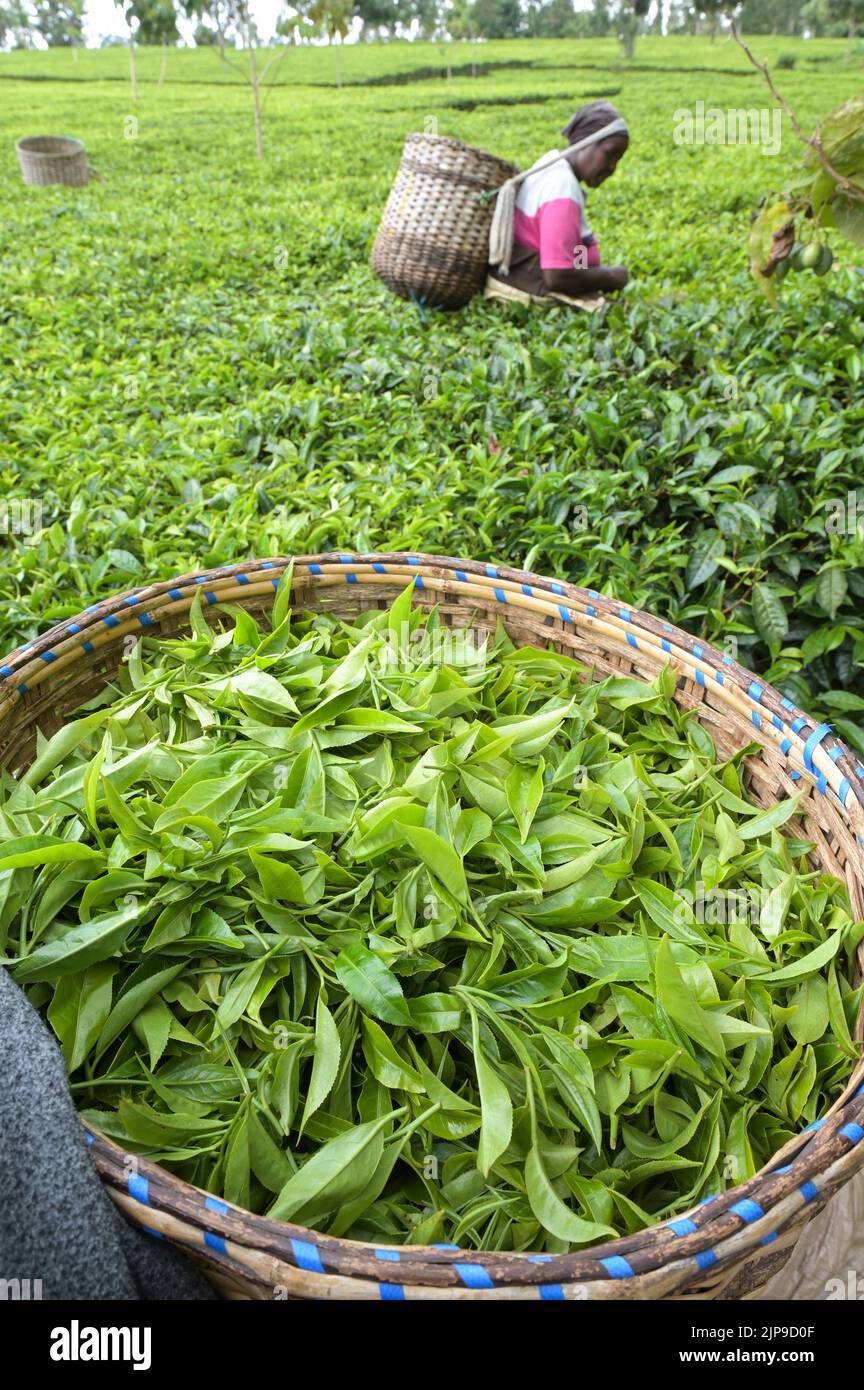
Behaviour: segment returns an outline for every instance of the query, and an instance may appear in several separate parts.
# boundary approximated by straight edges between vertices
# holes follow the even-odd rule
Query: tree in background
[[[846,59],[851,57],[853,44],[860,27],[864,26],[864,0],[809,0],[802,10],[803,17],[808,26],[832,37],[848,36]]]
[[[523,14],[518,0],[476,0],[473,7],[475,21],[479,35],[486,39],[498,39],[515,37],[523,33]]]
[[[708,31],[712,44],[715,40],[719,25],[721,14],[730,9],[729,0],[695,0],[695,7],[700,19],[705,18]]]
[[[33,9],[35,29],[50,47],[74,47],[83,45],[83,18],[84,0],[35,0]]]
[[[360,19],[362,25],[361,34],[363,41],[373,41],[382,37],[389,37],[396,32],[400,19],[400,13],[405,7],[399,4],[399,0],[354,0],[353,14]]]
[[[621,45],[626,59],[630,60],[634,57],[637,38],[642,31],[644,19],[650,8],[650,0],[618,0],[612,14],[612,26]]]
[[[16,49],[33,47],[33,22],[23,0],[0,0],[0,44],[10,43]]]
[[[337,87],[342,86],[341,60],[341,45],[350,30],[354,11],[354,0],[294,0],[295,5],[309,22],[314,26],[316,31],[326,36],[329,45],[335,45],[336,75]]]
[[[741,10],[739,24],[741,31],[749,34],[800,35],[804,27],[804,10],[811,7],[803,5],[803,0],[744,0]]]

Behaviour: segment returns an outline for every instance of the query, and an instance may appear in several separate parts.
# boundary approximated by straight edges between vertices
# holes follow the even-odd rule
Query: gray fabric
[[[156,1299],[198,1300],[218,1297],[198,1272],[173,1248],[134,1229],[110,1201],[90,1161],[85,1133],[74,1109],[62,1056],[51,1033],[8,974],[0,968],[0,1268],[0,1280],[40,1280],[42,1299],[127,1300]]]

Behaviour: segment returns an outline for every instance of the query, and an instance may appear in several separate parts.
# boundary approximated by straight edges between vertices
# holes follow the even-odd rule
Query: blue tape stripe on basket
[[[757,681],[751,681],[748,687],[748,693],[752,699],[758,703],[761,703],[761,698],[764,692],[764,687],[760,685]]]
[[[693,650],[693,654],[698,658],[702,658],[703,654],[703,650],[702,646],[698,645],[694,645]]]
[[[565,591],[563,587],[560,583],[553,582],[551,586],[551,590],[554,594],[559,595],[563,595]]]
[[[496,578],[498,575],[498,569],[494,565],[487,564],[485,568],[486,576]]]
[[[854,1094],[854,1098],[859,1098],[864,1097],[864,1083],[863,1083]]]
[[[668,1228],[677,1236],[683,1236],[694,1232],[698,1229],[695,1223],[689,1218],[681,1218],[669,1223]]]
[[[145,627],[154,626],[156,625],[155,621],[148,613],[143,613],[138,616],[138,620],[141,625]]]
[[[423,577],[419,574],[414,578],[413,587],[420,589],[425,587]]]
[[[228,1213],[229,1209],[227,1204],[221,1200],[210,1195],[205,1198],[204,1204],[206,1208],[219,1214],[224,1215]]]
[[[479,1289],[486,1289],[495,1288],[494,1283],[488,1272],[482,1265],[471,1263],[455,1263],[453,1267],[467,1287]]]
[[[588,589],[587,591],[590,598],[594,599],[598,599],[600,596],[598,592],[592,589]]]
[[[466,573],[458,569],[455,573],[458,580],[462,582],[468,582]]]
[[[108,615],[103,621],[105,626],[109,628],[114,628],[120,625],[117,617],[113,615]]]
[[[826,1117],[815,1121],[804,1129],[801,1133],[815,1132],[822,1128],[826,1122]]]
[[[40,653],[40,659],[49,664],[57,660],[56,655],[53,651],[49,650],[43,653]]]
[[[637,649],[639,649],[639,645],[637,640],[633,633],[627,632],[626,636],[628,644]]]
[[[704,675],[700,670],[696,669],[695,674],[696,684],[703,687],[705,686],[705,679]]]
[[[670,624],[663,622],[662,625],[662,630],[666,632],[671,632],[672,628]]]
[[[401,1260],[401,1255],[399,1251],[386,1249],[376,1249],[374,1252],[376,1258],[381,1261],[397,1263]]]
[[[29,692],[29,688],[26,683],[21,682],[17,687],[18,691],[22,696],[27,694]]]
[[[671,653],[671,645],[667,639],[661,639],[661,646],[663,651],[667,653]]]
[[[143,1204],[149,1205],[149,1180],[142,1175],[130,1172],[127,1178],[127,1189],[131,1197]]]
[[[721,686],[725,685],[725,679],[722,673],[716,670],[715,675],[715,679]]]
[[[819,1194],[819,1189],[811,1179],[800,1185],[799,1190],[807,1202],[813,1201]]]
[[[634,1272],[630,1264],[623,1256],[615,1256],[602,1258],[600,1262],[612,1278],[618,1279],[632,1277]]]
[[[737,1215],[746,1223],[750,1223],[764,1217],[765,1213],[762,1207],[757,1203],[751,1199],[745,1198],[734,1204],[729,1208],[733,1213]]]
[[[539,1295],[542,1300],[564,1300],[564,1296],[563,1287],[559,1284],[541,1284],[539,1287]]]
[[[855,770],[855,775],[864,782],[864,766],[858,766]]]
[[[75,623],[71,623],[67,630],[68,634],[75,635],[79,634],[81,630],[80,624]]]
[[[777,729],[782,731],[784,727],[784,724],[782,720],[777,714],[772,714],[772,723]]]
[[[353,556],[349,554],[340,554],[338,558],[339,563],[346,564],[353,563]],[[412,560],[409,556],[409,563],[417,563],[417,560]]]
[[[249,576],[245,574],[237,574],[235,577],[235,581],[242,586],[243,585],[248,585],[250,582]]]
[[[712,1193],[707,1196],[699,1201],[698,1205],[706,1205],[711,1202],[718,1197],[719,1193]]]
[[[382,564],[378,562],[373,562],[372,567],[373,571],[377,573],[386,574],[387,572],[386,567]]]
[[[832,762],[836,763],[843,754],[845,750],[841,745],[829,751],[828,756]]]
[[[139,602],[138,598],[134,595],[130,595],[123,598],[123,603],[127,606],[134,606]]]
[[[224,1255],[228,1253],[224,1238],[212,1232],[204,1231],[204,1244],[208,1247]]]
[[[498,587],[494,587],[493,591],[497,601],[506,604],[508,601],[504,591]]]
[[[790,776],[791,780],[795,781],[800,780],[801,774],[798,770],[794,770],[790,772]]]
[[[813,769],[812,754],[820,742],[828,735],[832,733],[831,727],[824,723],[817,726],[812,732],[807,739],[803,751],[803,755],[805,767],[812,772]]]
[[[527,1256],[528,1262],[537,1263],[550,1263],[553,1257],[550,1255],[544,1255],[531,1255]]]
[[[795,706],[793,702],[786,697],[782,697],[780,702],[782,707],[791,712],[794,711]]]
[[[572,622],[572,615],[566,607],[563,604],[558,606],[559,615],[560,615],[564,622]]]
[[[214,604],[218,602],[217,595],[211,590],[205,592],[205,597],[206,601],[210,604]]]
[[[14,673],[13,668],[3,665],[5,666],[0,667],[0,673],[5,677],[11,677]]]
[[[761,717],[758,711],[754,710],[751,713],[751,718],[752,722],[756,728],[761,728]]]
[[[319,564],[314,563],[310,563],[308,568],[310,573],[316,575],[320,575],[323,573],[322,568]]]
[[[722,658],[723,661],[727,666],[731,666],[733,663],[733,658],[728,654],[724,654]]]
[[[461,1247],[455,1244],[449,1243],[434,1243],[431,1248],[441,1250],[459,1250]]]
[[[785,738],[781,741],[780,748],[784,756],[788,754],[792,746],[791,740],[789,738]]]
[[[792,722],[791,726],[792,732],[798,733],[806,726],[807,722],[806,718],[802,717],[798,717]]]
[[[95,650],[93,642],[88,641],[84,641],[82,644],[83,651],[89,654]]]
[[[274,563],[272,560],[262,561],[262,568],[268,570],[274,568]],[[196,582],[205,582],[203,578],[200,580],[196,579],[195,583]]]
[[[619,618],[628,623],[632,621],[630,611],[623,608],[619,610]]]
[[[87,1132],[86,1138],[88,1145],[92,1145],[95,1140],[95,1136]]]
[[[169,590],[169,597],[175,600],[182,600],[184,596],[181,590],[177,588],[172,588],[174,589]]]
[[[314,1243],[292,1238],[291,1244],[296,1263],[299,1268],[312,1272],[325,1273],[318,1248]]]
[[[849,1123],[841,1128],[840,1133],[854,1144],[859,1143],[864,1137],[864,1129],[856,1123]]]
[[[382,1301],[401,1301],[405,1300],[405,1295],[404,1286],[400,1284],[395,1284],[381,1283],[379,1286],[379,1294]]]
[[[141,1229],[144,1233],[156,1239],[164,1240],[165,1238],[164,1234],[156,1229],[146,1225],[142,1225]]]
[[[771,1172],[778,1174],[784,1174],[787,1172],[791,1171],[792,1165],[790,1164],[786,1164],[776,1168]]]
[[[717,1258],[716,1253],[710,1249],[700,1252],[694,1256],[694,1260],[698,1268],[702,1270],[709,1268],[717,1262]]]
[[[593,604],[586,604],[586,614],[592,617],[596,616],[596,610]]]
[[[778,1238],[778,1232],[771,1232],[760,1239],[760,1245],[764,1246],[770,1244]]]
[[[526,584],[521,584],[521,591],[527,596],[533,596],[533,590],[531,586]]]
[[[355,584],[358,582],[356,574],[352,573],[347,573],[345,577],[347,583],[351,584]]]

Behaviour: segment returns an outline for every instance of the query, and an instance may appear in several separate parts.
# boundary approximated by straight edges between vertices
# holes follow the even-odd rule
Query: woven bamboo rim
[[[515,166],[485,151],[449,137],[420,133],[407,135],[399,168],[386,204],[372,250],[371,263],[376,273],[395,294],[436,307],[453,309],[463,307],[482,287],[487,269],[489,232],[494,205],[478,195],[492,192],[518,171]]]
[[[89,181],[90,170],[83,143],[76,138],[57,136],[32,136],[19,139],[15,144],[24,183],[33,186],[47,186],[53,184],[62,184],[68,186],[86,186]]]
[[[302,1227],[253,1215],[213,1197],[91,1130],[88,1136],[95,1165],[115,1202],[135,1224],[184,1248],[226,1296],[236,1298],[432,1299],[436,1300],[752,1298],[786,1260],[806,1223],[864,1164],[864,1063],[859,1059],[841,1096],[824,1117],[785,1145],[758,1174],[676,1218],[575,1254],[534,1257],[522,1253],[469,1252],[437,1247],[384,1247],[329,1237]],[[668,665],[679,675],[675,699],[706,724],[722,758],[754,742],[761,750],[744,761],[750,797],[763,808],[797,791],[802,799],[789,828],[814,842],[813,862],[846,880],[855,916],[864,917],[864,769],[825,724],[818,724],[727,656],[669,624],[588,590],[507,567],[419,554],[333,554],[294,557],[293,593],[298,606],[348,616],[364,609],[386,607],[412,582],[418,604],[439,606],[444,623],[493,631],[500,617],[516,645],[548,645],[579,659],[594,679],[621,673],[650,679]],[[37,726],[48,735],[117,671],[126,635],[147,630],[166,636],[187,626],[188,609],[200,589],[207,607],[230,601],[253,610],[267,607],[290,559],[278,558],[225,567],[143,587],[105,600],[13,652],[0,666],[0,765],[21,770],[33,756]],[[854,1036],[864,1037],[864,1010]]]

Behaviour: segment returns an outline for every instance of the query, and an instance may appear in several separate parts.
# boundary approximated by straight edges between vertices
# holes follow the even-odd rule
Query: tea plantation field
[[[759,197],[794,174],[801,150],[787,124],[776,158],[751,147],[684,146],[672,140],[677,108],[772,107],[765,85],[730,41],[643,39],[628,66],[611,40],[345,47],[338,82],[333,50],[292,50],[279,66],[264,105],[265,161],[255,159],[249,87],[210,50],[171,51],[162,85],[158,51],[139,53],[140,98],[131,101],[124,50],[0,54],[0,488],[3,498],[39,500],[43,527],[29,535],[6,523],[0,538],[0,645],[5,650],[111,591],[244,557],[341,547],[419,549],[517,564],[594,586],[725,644],[864,752],[864,403],[864,283],[851,247],[835,242],[839,266],[826,277],[788,276],[777,309],[764,302],[746,269],[747,220]],[[460,315],[427,314],[390,296],[367,267],[370,242],[408,131],[431,125],[526,164],[559,142],[559,128],[577,105],[602,93],[631,121],[633,143],[615,178],[591,196],[591,214],[606,261],[627,263],[633,278],[621,302],[596,321],[567,310],[474,303]],[[845,62],[843,42],[754,39],[759,56],[796,60],[775,77],[805,126],[862,88],[862,53]],[[26,189],[18,173],[13,141],[25,134],[77,134],[100,176],[85,189]],[[861,527],[847,513],[857,485]],[[846,526],[829,527],[842,502]]]

